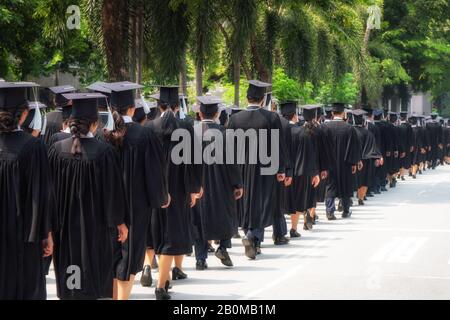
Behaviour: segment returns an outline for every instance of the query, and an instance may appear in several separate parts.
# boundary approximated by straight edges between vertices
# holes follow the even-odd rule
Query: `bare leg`
[[[300,212],[296,212],[296,213],[291,215],[291,229],[296,230],[297,230],[298,226],[298,223],[300,216],[301,213]]]
[[[183,270],[182,266],[184,258],[184,255],[178,255],[180,256],[175,256],[174,259],[175,266],[181,270]]]
[[[361,192],[361,198],[363,201],[367,193],[368,187],[366,186],[364,186],[360,188]]]
[[[145,267],[147,265],[151,267],[153,261],[155,256],[155,253],[153,249],[147,249],[146,252],[144,264]]]
[[[313,208],[309,209],[310,214],[311,218],[312,218],[314,219],[316,215],[316,208]]]
[[[115,279],[113,281],[113,300],[118,300],[118,281],[119,280]]]
[[[158,289],[163,288],[165,288],[166,281],[170,281],[170,272],[174,256],[163,255],[159,255],[159,277],[158,281],[157,286]]]
[[[131,293],[132,289],[134,283],[135,275],[130,275],[130,280],[128,281],[123,281],[117,280],[117,300],[128,300]]]

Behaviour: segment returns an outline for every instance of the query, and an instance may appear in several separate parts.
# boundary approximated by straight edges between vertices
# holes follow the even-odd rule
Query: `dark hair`
[[[70,118],[68,121],[68,126],[69,126],[73,141],[72,146],[71,152],[73,155],[82,154],[81,145],[81,140],[80,142],[81,135],[86,135],[89,133],[91,125],[98,121],[98,119],[94,120],[93,119],[79,118]]]
[[[124,109],[117,109],[113,107],[113,116],[115,128],[114,130],[110,131],[105,130],[105,138],[107,142],[117,148],[120,148],[123,144],[124,137],[126,133],[126,126],[122,116],[126,114],[127,112],[131,107]]]
[[[263,103],[264,97],[260,98],[260,99],[252,97],[248,97],[247,99],[250,104],[261,104],[262,101]]]
[[[282,113],[282,116],[289,121],[291,121],[295,115],[295,111],[294,113]]]
[[[179,107],[179,103],[172,103],[172,104],[160,102],[159,101],[158,105],[161,109],[165,111],[169,108],[173,111],[175,111],[175,109]]]
[[[312,135],[313,135],[316,128],[317,128],[319,124],[316,120],[317,119],[307,119],[309,120],[304,119],[306,120],[304,126],[309,134]]]
[[[217,115],[218,111],[214,111],[216,112],[201,112],[202,115],[204,119],[211,120]]]
[[[7,132],[11,132],[17,129],[21,115],[26,108],[25,106],[21,106],[14,109],[0,111],[0,133]]]

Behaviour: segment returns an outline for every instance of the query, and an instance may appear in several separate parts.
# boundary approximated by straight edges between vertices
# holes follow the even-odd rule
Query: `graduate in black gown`
[[[399,177],[403,182],[406,178],[404,177],[406,172],[411,172],[412,160],[411,155],[412,157],[413,145],[413,136],[411,124],[408,121],[408,112],[400,112],[400,126],[399,124],[400,131],[400,142],[403,146],[403,154],[400,154],[400,172]]]
[[[445,119],[444,122],[443,133],[444,131],[444,138],[443,143],[445,147],[445,153],[444,151],[446,165],[447,164],[450,164],[450,121],[449,119]]]
[[[326,178],[326,153],[324,149],[322,130],[319,125],[318,120],[322,106],[320,105],[307,105],[302,107],[305,124],[301,126],[297,125],[292,125],[291,130],[291,142],[289,147],[291,158],[293,165],[293,182],[291,186],[285,189],[284,196],[287,202],[291,207],[288,212],[291,213],[292,229],[296,231],[299,218],[303,214],[303,230],[312,230],[315,216],[311,216],[311,212],[316,206],[316,190],[319,185],[321,175]],[[296,105],[287,106],[288,110],[281,110],[286,115],[292,115],[291,121],[295,122],[296,114],[294,107]]]
[[[435,113],[431,114],[431,119],[426,125],[426,129],[428,133],[429,141],[429,146],[431,147],[429,150],[429,159],[431,169],[435,169],[438,163],[439,157],[439,150],[443,150],[442,137],[442,127],[437,120],[438,115]]]
[[[200,104],[199,114],[201,122],[195,125],[204,138],[203,149],[209,156],[203,160],[203,182],[204,194],[196,206],[196,210],[192,210],[192,221],[194,226],[196,266],[196,270],[205,270],[208,266],[206,262],[208,254],[208,240],[219,240],[219,246],[214,254],[226,267],[232,267],[233,263],[227,251],[231,246],[231,238],[238,231],[237,202],[243,195],[243,184],[240,170],[237,164],[226,164],[226,141],[225,128],[216,122],[218,118],[220,100],[210,97],[197,97]],[[213,140],[217,136],[220,141]]]
[[[286,210],[284,209],[282,193],[284,189],[292,184],[293,168],[291,160],[290,151],[288,147],[291,143],[291,127],[292,125],[288,119],[282,114],[283,104],[280,105],[278,113],[277,106],[273,100],[271,103],[272,109],[271,111],[278,115],[280,118],[283,134],[283,141],[284,145],[280,151],[285,153],[283,157],[286,159],[285,165],[286,177],[284,181],[278,183],[275,191],[272,197],[274,212],[272,229],[273,229],[272,239],[273,239],[275,245],[286,245],[289,243],[290,239],[286,237],[287,231],[287,224],[285,216]],[[295,108],[294,113],[297,113],[297,108]]]
[[[357,134],[361,152],[362,167],[358,169],[357,176],[358,200],[358,205],[364,205],[364,201],[369,186],[371,186],[373,182],[372,180],[375,167],[379,166],[381,155],[377,145],[375,136],[367,129],[365,116],[367,112],[361,109],[357,109],[352,111],[354,125]]]
[[[252,144],[243,142],[239,151],[244,157],[241,167],[244,185],[244,195],[240,202],[239,209],[241,227],[246,231],[246,236],[242,239],[246,256],[252,260],[256,258],[257,247],[264,239],[264,228],[273,225],[274,204],[271,200],[272,195],[275,191],[278,183],[286,180],[284,152],[275,152],[276,147],[281,148],[283,143],[281,120],[278,115],[262,108],[266,94],[266,89],[271,85],[259,81],[251,80],[247,94],[249,104],[248,108],[231,116],[227,127],[235,133],[243,132],[254,133],[255,140]],[[256,149],[264,143],[268,150],[274,150],[268,164],[263,164],[257,153],[253,153],[250,149]],[[276,164],[271,162],[276,156],[279,160],[277,169],[269,167]],[[267,140],[260,139],[261,132],[266,132]],[[271,143],[272,136],[275,144]],[[278,138],[275,142],[276,134],[278,134]],[[250,154],[252,158],[256,155],[255,159],[251,159]],[[264,174],[263,170],[268,172]]]
[[[400,130],[397,125],[398,120],[398,116],[396,112],[385,112],[387,115],[387,120],[388,120],[386,124],[387,128],[387,136],[389,140],[389,144],[390,156],[386,158],[390,161],[387,161],[388,169],[388,180],[390,188],[395,188],[397,183],[397,178],[400,168],[400,155],[404,154],[403,145],[400,141],[401,137],[400,134]]]
[[[82,94],[64,94],[65,98],[74,102],[69,124],[72,137],[55,143],[49,150],[49,158],[56,191],[57,211],[60,223],[55,238],[55,247],[54,260],[58,298],[63,299],[113,299],[113,280],[115,276],[115,261],[117,242],[125,242],[128,234],[127,224],[128,208],[119,158],[113,147],[94,138],[98,123],[98,99],[105,96],[95,93],[84,93]]]
[[[366,116],[367,126],[368,130],[374,135],[377,147],[381,155],[383,154],[382,149],[383,149],[382,145],[383,145],[381,134],[379,127],[375,124],[374,115],[374,111],[371,106],[366,105],[362,109],[367,112]],[[377,173],[380,168],[384,163],[384,159],[385,158],[381,157],[378,162],[378,166],[375,166],[375,163],[373,163],[374,167],[371,174],[370,178],[372,182],[367,191],[366,197],[373,197],[377,194],[380,194],[380,187],[377,175]]]
[[[157,209],[152,216],[152,244],[155,254],[159,255],[159,277],[155,292],[157,299],[171,299],[167,291],[169,287],[170,271],[173,261],[175,265],[172,271],[172,280],[184,280],[187,276],[182,270],[182,264],[184,256],[191,253],[193,244],[190,208],[194,206],[202,193],[202,164],[197,165],[191,160],[179,163],[172,161],[172,150],[180,144],[172,139],[172,134],[178,129],[182,129],[189,137],[191,141],[187,142],[180,142],[182,146],[192,145],[195,138],[193,127],[175,116],[179,111],[179,100],[178,87],[161,87],[160,90],[158,103],[161,113],[160,117],[146,124],[157,136],[162,144],[167,165],[169,192],[171,199],[170,206],[166,209]],[[181,154],[189,159],[188,154],[175,151],[177,156]]]
[[[128,205],[127,211],[129,215],[128,228],[129,232],[127,241],[122,244],[121,257],[116,267],[117,300],[128,300],[134,281],[135,275],[142,270],[146,250],[147,234],[150,225],[152,209],[167,208],[170,202],[166,178],[167,174],[166,160],[160,143],[156,135],[150,130],[132,121],[136,109],[135,104],[135,91],[143,86],[130,82],[108,83],[104,85],[112,91],[110,100],[115,122],[115,130],[105,132],[105,140],[114,147],[118,153],[127,195]]]
[[[46,299],[46,284],[43,257],[52,255],[53,245],[51,233],[54,221],[53,216],[52,188],[46,149],[42,141],[25,132],[20,129],[28,113],[26,98],[27,89],[38,86],[32,83],[18,83],[0,82],[0,221],[0,300],[39,300]]]
[[[412,172],[412,178],[415,179],[420,166],[426,158],[426,150],[427,146],[425,134],[420,125],[421,116],[417,114],[413,114],[409,117],[408,122],[410,123],[412,130],[412,140],[413,147],[411,159],[412,167],[411,174]]]
[[[73,93],[77,90],[73,86],[67,85],[62,85],[64,86],[50,87],[47,89],[54,94],[53,105],[57,109],[46,114],[46,131],[44,137],[45,144],[49,147],[54,141],[50,141],[51,137],[55,134],[67,129],[67,121],[70,116],[71,112],[71,102],[64,98],[63,94],[69,93]]]
[[[328,183],[326,193],[326,211],[328,220],[335,220],[335,198],[340,198],[342,202],[343,210],[342,218],[348,218],[351,216],[350,205],[350,200],[353,195],[354,177],[361,159],[361,153],[356,130],[349,124],[344,121],[344,117],[345,103],[333,103],[333,120],[327,123],[323,126],[326,142],[326,147],[330,157]]]

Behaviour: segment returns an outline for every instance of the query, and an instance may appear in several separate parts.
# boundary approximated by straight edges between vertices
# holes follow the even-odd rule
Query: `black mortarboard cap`
[[[297,102],[293,101],[288,101],[280,103],[280,108],[281,114],[285,115],[292,114],[296,114],[297,110]]]
[[[317,105],[305,105],[301,106],[303,116],[306,121],[310,121],[317,118],[319,116],[322,105]]]
[[[169,105],[179,104],[180,102],[179,87],[177,86],[160,86],[159,98],[154,98],[164,104],[171,104]]]
[[[344,104],[346,103],[336,102],[332,104],[332,110],[333,112],[337,112],[339,113],[344,112],[346,108],[346,104]]]
[[[107,96],[109,96],[110,95],[112,91],[111,89],[106,87],[108,84],[109,83],[101,82],[96,82],[86,87],[86,89],[96,92],[101,93]]]
[[[142,88],[144,87],[138,83],[126,82],[107,83],[103,85],[106,88],[111,90],[110,101],[112,106],[118,109],[125,109],[131,107],[129,106],[134,106],[135,102],[135,90]]]
[[[76,90],[73,86],[69,85],[64,85],[62,86],[50,87],[48,88],[51,92],[55,94],[55,103],[57,107],[62,107],[66,106],[68,102],[63,96],[63,94],[72,93],[74,93]]]
[[[257,80],[250,80],[249,83],[249,87],[247,93],[247,98],[251,100],[254,100],[259,101],[263,99],[266,93],[267,89],[267,88],[271,86],[271,84],[267,83]]]
[[[200,110],[202,113],[211,114],[216,113],[219,109],[219,105],[223,102],[218,98],[210,96],[199,96],[201,97],[197,97],[198,102],[200,102]]]
[[[85,118],[91,120],[98,120],[98,103],[99,99],[106,97],[100,93],[75,93],[73,94],[64,94],[63,96],[68,100],[72,101],[72,110],[71,117],[78,119]]]
[[[4,82],[0,82],[0,108],[6,109],[9,108],[16,108],[27,103],[27,92],[28,88],[38,87],[37,83],[29,82],[8,82],[2,81]]]

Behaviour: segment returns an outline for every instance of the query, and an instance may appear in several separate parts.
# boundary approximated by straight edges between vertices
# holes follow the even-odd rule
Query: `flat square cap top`
[[[107,83],[103,82],[96,82],[85,88],[92,91],[94,91],[99,92],[107,95],[111,94],[112,90],[106,87]]]
[[[49,87],[48,89],[55,94],[59,94],[75,92],[76,90],[73,86],[69,85],[62,85],[64,86]]]
[[[364,110],[360,109],[354,109],[356,110],[352,110],[350,113],[356,116],[362,116],[367,114],[368,112]]]
[[[27,91],[29,88],[38,87],[37,83],[29,82],[0,82],[0,108],[14,108],[18,107],[27,103]]]

